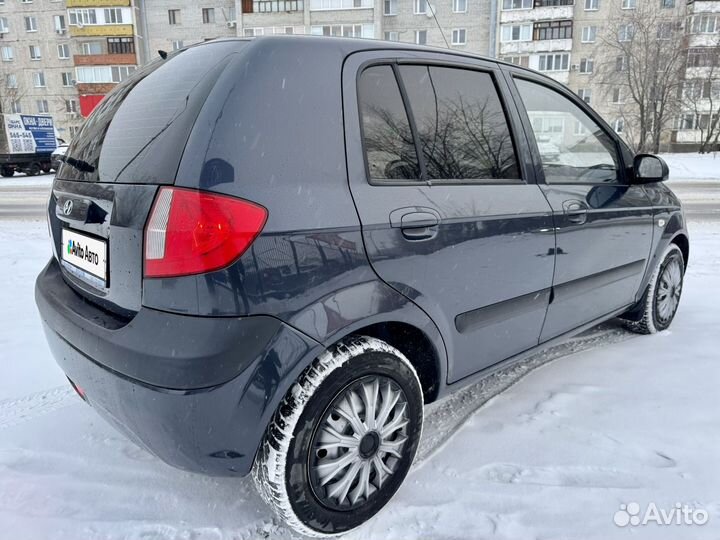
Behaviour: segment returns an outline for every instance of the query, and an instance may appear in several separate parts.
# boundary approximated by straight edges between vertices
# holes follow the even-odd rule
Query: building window
[[[136,66],[112,66],[111,69],[111,76],[112,82],[121,82],[128,78],[136,70]]]
[[[586,104],[590,105],[592,93],[590,89],[579,89],[577,93],[578,93],[578,95]]]
[[[560,54],[543,54],[539,55],[538,71],[567,71],[569,68],[569,53],[562,53]]]
[[[585,0],[584,9],[587,11],[594,11],[599,9],[599,0]]]
[[[336,25],[311,26],[311,32],[313,35],[334,36],[365,38],[374,38],[374,24],[338,24]]]
[[[467,0],[453,0],[453,12],[456,13],[463,13],[467,12]]]
[[[102,54],[102,46],[100,42],[83,42],[81,45],[82,54],[85,55]]]
[[[17,77],[15,74],[7,74],[6,77],[6,87],[9,89],[13,89],[18,88],[18,84]]]
[[[657,29],[657,40],[667,40],[671,39],[673,31],[673,23],[669,22],[659,22]]]
[[[0,33],[7,33],[9,32],[9,28],[7,18],[4,17],[0,17]]]
[[[26,32],[36,32],[37,30],[37,21],[36,17],[32,16],[27,16],[25,17],[24,18],[25,28]]]
[[[428,4],[427,0],[415,0],[413,1],[414,7],[414,13],[417,14],[427,14],[428,8]]]
[[[597,26],[584,26],[582,29],[582,34],[581,41],[584,43],[594,43],[596,40],[597,30]]]
[[[66,87],[70,87],[73,86],[73,77],[72,72],[62,72],[61,74],[62,82],[62,86]]]
[[[533,0],[503,0],[503,10],[531,9],[532,9],[533,5]]]
[[[702,15],[693,17],[689,26],[693,34],[711,34],[716,32],[717,28],[717,15]]]
[[[168,10],[168,16],[169,24],[172,25],[177,25],[181,24],[181,14],[180,9],[170,9],[172,10]]]
[[[184,45],[183,40],[173,40],[172,43],[172,50],[175,51],[180,49],[183,48]],[[248,33],[244,34],[247,35],[247,34]]]
[[[387,16],[392,15],[396,15],[397,11],[397,0],[384,0],[383,5],[383,14]]]
[[[579,65],[579,72],[583,74],[589,74],[593,73],[594,67],[594,58],[582,58]]]
[[[387,41],[395,41],[395,42],[399,41],[399,32],[395,31],[388,31],[384,33],[384,39]]]
[[[58,58],[61,59],[69,59],[70,57],[70,49],[68,44],[61,44],[57,46],[58,54]]]
[[[615,70],[618,72],[626,71],[627,69],[627,57],[623,56],[617,56],[616,59],[615,66]]]
[[[466,29],[452,29],[452,45],[466,45]]]
[[[202,8],[202,18],[203,24],[208,24],[215,23],[215,12],[214,8]]]
[[[42,56],[40,47],[36,45],[30,45],[29,47],[30,59],[33,60],[40,60]]]
[[[105,24],[123,24],[123,13],[121,8],[105,8],[104,11],[105,20]]]
[[[542,40],[561,39],[568,39],[572,38],[573,22],[572,20],[566,20],[562,21],[555,21],[534,23],[533,30],[533,40],[538,41]]]
[[[35,87],[44,87],[46,86],[45,81],[45,77],[44,72],[40,71],[33,73],[33,82]]]
[[[65,108],[67,113],[77,113],[78,111],[77,101],[74,99],[66,99],[65,102]]]
[[[675,0],[660,0],[661,6],[661,7],[666,9],[670,9],[675,7]]]
[[[247,11],[245,7],[242,12],[246,13],[249,12],[254,13],[277,12],[300,11],[304,10],[304,2],[301,0],[256,0],[252,2],[252,11]],[[322,7],[325,2],[325,0],[316,0],[315,4],[319,7],[311,7],[311,9],[338,9],[340,8]],[[332,0],[326,0],[328,5]],[[233,16],[230,20],[234,20],[234,13]]]
[[[501,42],[524,41],[530,41],[532,38],[532,31],[533,27],[532,24],[526,24],[522,25],[505,25],[501,27]]]
[[[529,67],[529,56],[525,55],[520,55],[518,56],[507,56],[503,58],[504,61],[512,64],[524,67]]]
[[[415,43],[419,45],[423,45],[427,44],[427,30],[416,30],[414,34],[415,39]]]
[[[719,56],[711,46],[706,48],[693,48],[688,50],[688,58],[687,67],[715,67],[720,66],[720,54]]]
[[[94,9],[75,9],[73,10],[68,10],[69,22],[70,25],[93,25],[97,24],[97,18],[96,13]]]
[[[619,27],[618,32],[618,42],[628,42],[632,40],[634,33],[634,26],[631,24],[624,24]]]
[[[49,105],[47,100],[37,100],[36,102],[37,112],[40,114],[45,114],[49,113]]]
[[[534,8],[545,7],[570,6],[574,6],[574,0],[534,0]]]
[[[622,9],[636,9],[636,4],[637,0],[622,0]]]
[[[14,58],[14,52],[13,47],[9,46],[3,46],[1,50],[2,60],[3,61],[8,62],[13,60]]]
[[[615,104],[619,104],[623,103],[622,89],[618,87],[613,89],[612,94],[612,103]]]
[[[262,28],[245,28],[244,31],[244,36],[247,37],[251,37],[260,36],[264,35],[264,29]]]
[[[54,27],[56,32],[59,33],[64,33],[66,30],[65,18],[64,15],[55,15],[54,18]]]
[[[16,114],[22,112],[21,104],[19,100],[16,100],[12,102],[11,107],[11,112]]]
[[[624,130],[624,119],[620,118],[619,118],[614,121],[614,126],[613,126],[616,133],[621,134]]]
[[[372,0],[311,0],[311,10],[334,10],[345,9],[366,8],[373,7]]]
[[[110,54],[133,54],[135,51],[134,42],[134,38],[124,37],[120,38],[107,38],[108,52]]]

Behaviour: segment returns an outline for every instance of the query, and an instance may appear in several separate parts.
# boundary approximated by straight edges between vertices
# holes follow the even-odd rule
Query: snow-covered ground
[[[716,152],[702,155],[695,153],[686,153],[660,154],[667,163],[670,170],[670,181],[697,180],[720,180],[720,153]]]
[[[656,336],[638,337],[610,323],[545,352],[429,407],[417,464],[398,494],[379,516],[346,538],[361,539],[561,538],[610,540],[616,538],[716,539],[720,537],[720,463],[717,458],[720,441],[720,339],[716,330],[720,325],[720,221],[691,222],[691,259],[680,309],[671,329]],[[216,479],[170,469],[117,433],[72,393],[46,347],[33,299],[33,280],[51,254],[44,221],[0,221],[0,242],[5,248],[0,270],[4,291],[0,331],[0,540],[93,539],[219,539],[292,538],[291,533],[279,525],[257,496],[249,479]],[[647,525],[619,527],[612,521],[621,504],[638,503],[642,512],[651,503],[668,512],[678,503],[708,512],[706,525]],[[687,178],[712,179],[711,156],[687,158],[678,156]],[[11,180],[41,184],[50,176]],[[666,156],[674,169],[681,167]]]

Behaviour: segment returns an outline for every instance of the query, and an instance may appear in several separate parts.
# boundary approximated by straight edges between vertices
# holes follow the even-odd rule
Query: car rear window
[[[119,85],[103,99],[68,148],[67,157],[87,163],[92,170],[82,171],[68,164],[61,166],[58,177],[69,180],[135,183],[171,183],[174,178],[184,147],[196,118],[210,91],[233,55],[238,53],[246,41],[222,41],[181,50],[164,60],[158,59]]]

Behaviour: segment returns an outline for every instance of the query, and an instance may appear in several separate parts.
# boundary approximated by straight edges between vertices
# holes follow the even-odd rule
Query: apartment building
[[[77,91],[74,85],[75,77],[72,40],[68,29],[66,8],[64,2],[52,0],[0,0],[0,111],[7,113],[48,114],[53,116],[59,137],[70,140],[82,124]]]
[[[496,0],[444,0],[440,1],[418,0],[242,0],[238,1],[214,0],[198,3],[185,0],[136,0],[140,19],[145,27],[148,48],[152,55],[158,50],[171,50],[214,37],[235,36],[247,37],[277,34],[304,34],[382,39],[454,48],[484,54],[494,54],[495,39],[494,24]]]

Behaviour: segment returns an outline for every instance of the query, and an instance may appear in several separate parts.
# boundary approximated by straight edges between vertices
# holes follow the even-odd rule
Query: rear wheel
[[[26,169],[26,175],[29,176],[34,176],[39,175],[42,171],[41,167],[38,163],[34,162]]]
[[[362,524],[378,512],[390,499],[402,483],[413,461],[421,433],[423,416],[423,398],[420,383],[410,362],[398,351],[380,340],[366,337],[356,337],[335,345],[306,369],[280,405],[255,461],[253,475],[257,488],[265,500],[290,527],[306,535],[321,536],[346,532]]]
[[[678,308],[683,285],[685,267],[683,253],[676,244],[670,244],[661,257],[637,309],[633,310],[633,315],[628,314],[623,316],[629,329],[642,334],[652,334],[667,329],[673,320]]]
[[[14,174],[14,169],[13,169],[9,167],[3,167],[0,171],[3,177],[12,177]]]

